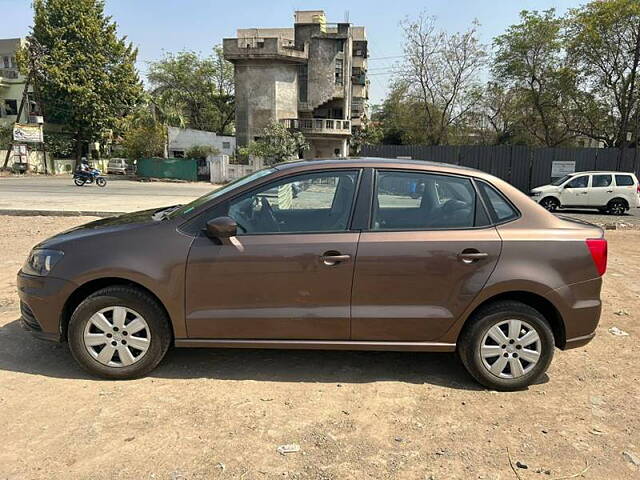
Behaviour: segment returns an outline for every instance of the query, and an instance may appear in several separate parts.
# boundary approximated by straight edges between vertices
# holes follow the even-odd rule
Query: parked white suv
[[[560,208],[592,208],[611,214],[620,215],[632,208],[640,208],[640,186],[637,178],[633,173],[606,171],[598,171],[596,172],[578,172],[567,175],[549,184],[532,189],[530,194],[533,199],[549,211],[554,211]]]

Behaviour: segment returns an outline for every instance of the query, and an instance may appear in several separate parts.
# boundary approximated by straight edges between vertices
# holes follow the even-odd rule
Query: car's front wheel
[[[141,290],[126,286],[113,286],[99,290],[88,297],[76,308],[69,323],[68,334],[69,347],[75,360],[86,370],[93,375],[111,379],[123,379],[139,377],[154,369],[163,358],[171,343],[171,335],[168,318],[164,310],[152,296]]]
[[[468,324],[461,334],[458,343],[458,354],[469,373],[482,385],[496,390],[509,391],[523,389],[538,380],[546,371],[553,357],[554,349],[554,337],[548,322],[537,310],[520,302],[512,301],[501,301],[486,306],[480,310],[470,319]]]
[[[546,197],[540,201],[540,205],[550,212],[554,212],[555,211],[560,207],[560,203],[556,198],[552,197]]]

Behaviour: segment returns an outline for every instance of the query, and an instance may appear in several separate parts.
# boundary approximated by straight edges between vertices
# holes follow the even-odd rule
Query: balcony
[[[16,80],[19,78],[19,74],[18,69],[14,68],[0,68],[0,77],[4,78],[5,79],[11,79]]]
[[[229,38],[223,39],[223,50],[225,59],[230,61],[249,60],[262,60],[266,59],[305,63],[308,57],[308,52],[306,46],[302,47],[296,46],[292,40],[274,37],[270,38],[258,37],[247,37],[245,38]]]
[[[289,129],[301,131],[305,135],[334,135],[347,136],[351,134],[351,124],[350,120],[310,118],[308,119],[283,119],[279,121]]]

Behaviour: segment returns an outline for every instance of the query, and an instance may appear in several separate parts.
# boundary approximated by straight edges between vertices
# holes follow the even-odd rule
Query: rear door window
[[[393,171],[377,171],[371,229],[376,230],[414,230],[471,228],[476,226],[476,209],[477,201],[476,194],[470,179],[461,177],[415,172]]]
[[[605,174],[601,174],[599,175],[593,175],[592,180],[592,187],[607,187],[611,185],[612,183],[612,175]]]
[[[633,177],[629,175],[615,175],[615,179],[617,187],[618,186],[633,186],[635,182],[634,181]]]

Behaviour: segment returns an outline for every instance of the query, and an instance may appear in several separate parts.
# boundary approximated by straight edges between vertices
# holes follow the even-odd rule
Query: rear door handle
[[[340,263],[349,261],[351,258],[351,256],[347,254],[331,253],[328,252],[321,256],[320,258],[323,263],[328,266],[332,266]]]
[[[462,252],[458,254],[458,259],[467,264],[473,263],[473,262],[487,258],[489,255],[485,252]]]

